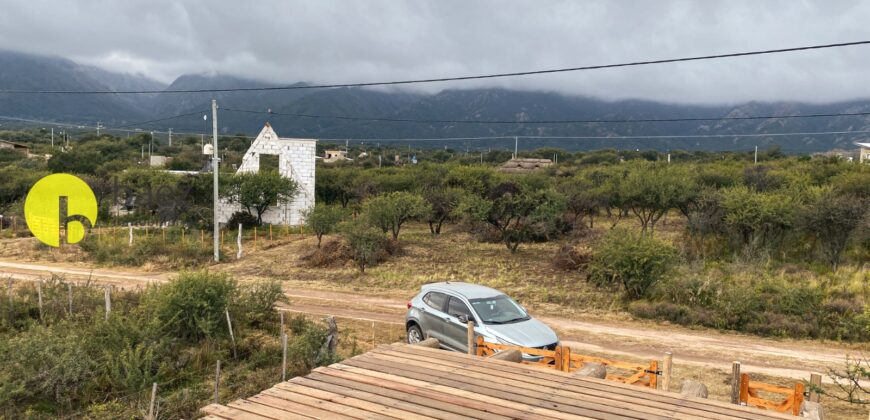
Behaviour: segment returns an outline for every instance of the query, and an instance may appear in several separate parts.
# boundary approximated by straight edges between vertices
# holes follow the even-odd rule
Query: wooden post
[[[744,404],[748,402],[749,392],[749,383],[750,379],[748,373],[741,373],[740,376],[740,383],[738,401],[739,404]]]
[[[284,317],[284,312],[282,311],[280,311],[280,329],[279,334],[284,334],[284,329],[285,331],[284,324],[285,326]]]
[[[731,404],[739,404],[740,400],[740,386],[741,382],[740,363],[739,361],[734,361],[732,364],[731,392]]]
[[[281,380],[286,382],[287,360],[287,335],[283,332],[281,336],[282,338],[282,373]]]
[[[467,352],[470,356],[475,354],[474,345],[474,321],[469,320],[467,323]]]
[[[73,298],[72,285],[71,283],[67,283],[68,295],[68,303],[69,317],[72,317],[73,313]]]
[[[42,280],[40,279],[37,283],[38,304],[39,316],[40,322],[43,322],[43,303],[42,284]]]
[[[129,238],[128,242],[128,246],[132,246],[133,242],[133,232],[132,223],[129,223],[128,221]]]
[[[163,227],[161,227],[162,242],[165,243],[166,241],[166,229],[164,225]]]
[[[822,378],[820,374],[813,373],[810,378],[811,390],[810,389],[809,400],[811,402],[819,402],[820,398],[819,393],[815,390],[821,388],[821,382]]]
[[[13,312],[14,305],[12,289],[13,291],[13,281],[11,275],[7,280],[7,286],[8,308],[8,315],[10,324],[12,323],[13,317]]]
[[[271,223],[269,225],[269,241],[272,242],[273,240],[273,227]]]
[[[554,366],[555,370],[559,371],[563,371],[563,366],[562,366],[564,359],[562,355],[562,346],[560,345],[555,348],[553,357],[554,361]]]
[[[105,320],[108,320],[111,310],[111,286],[106,286],[104,290],[105,310]]]
[[[570,372],[571,354],[571,348],[567,346],[562,346],[562,370],[565,372]]]
[[[221,364],[220,360],[217,360],[216,367],[215,381],[214,390],[214,402],[215,404],[219,404],[219,388],[220,380]]]
[[[243,230],[243,226],[240,222],[238,226],[237,245],[237,259],[240,259],[242,256],[242,242]]]
[[[650,371],[653,373],[649,373],[650,380],[649,381],[649,388],[657,389],[658,379],[659,365],[657,360],[652,360],[650,364]]]
[[[185,237],[185,232],[184,227],[181,227],[181,242],[184,243]]]
[[[254,232],[253,243],[254,247],[252,248],[256,249],[256,247],[258,236],[258,229],[256,225],[254,228]]]
[[[236,349],[236,345],[233,331],[232,326],[231,319],[229,314],[228,309],[225,309],[226,318],[227,320],[229,333],[231,338],[233,349],[234,358],[237,358]]]
[[[200,240],[201,244],[205,245],[204,232],[201,228],[200,231]]]
[[[150,400],[148,416],[146,417],[150,420],[155,420],[154,413],[157,389],[157,384],[155,381],[152,385],[151,400]]]
[[[662,374],[661,389],[665,391],[670,391],[670,386],[672,370],[672,352],[665,352]]]

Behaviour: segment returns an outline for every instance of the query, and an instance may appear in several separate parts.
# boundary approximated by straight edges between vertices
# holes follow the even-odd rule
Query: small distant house
[[[347,152],[343,150],[325,150],[324,162],[332,162],[348,160],[347,156]]]
[[[150,167],[164,167],[168,166],[172,159],[171,157],[155,155],[151,155],[150,158]]]
[[[870,163],[870,143],[857,142],[853,143],[859,147],[859,163],[863,163],[867,162]]]
[[[0,149],[15,150],[23,153],[27,156],[30,156],[30,150],[28,146],[21,144],[7,141],[3,140],[0,140]]]
[[[552,165],[553,161],[549,159],[519,158],[514,158],[500,166],[499,171],[507,173],[527,173],[548,167]]]

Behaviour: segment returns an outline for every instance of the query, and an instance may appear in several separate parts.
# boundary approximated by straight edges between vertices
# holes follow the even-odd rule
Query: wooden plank
[[[269,406],[243,399],[230,402],[228,407],[256,414],[273,419],[297,418],[300,419],[324,419],[331,418],[331,413],[321,412],[323,413],[317,413],[312,410],[306,410],[304,406],[298,408],[305,411],[294,410],[293,408],[278,408]],[[339,415],[334,418],[339,418]],[[345,419],[348,417],[342,417]]]
[[[516,419],[555,418],[531,407],[509,401],[477,394],[444,386],[436,385],[426,382],[405,378],[398,376],[354,367],[342,364],[331,365],[325,373],[354,380],[360,382],[396,387],[400,389],[410,387],[415,389],[415,394],[443,402],[448,404],[459,405]]]
[[[298,394],[288,390],[272,388],[269,393],[264,392],[248,399],[265,404],[268,402],[271,403],[273,399],[287,401],[291,401],[301,404],[354,418],[362,419],[388,420],[392,418],[377,413],[330,401],[311,397],[303,394]],[[264,401],[259,401],[261,397]]]
[[[377,385],[379,384],[360,383],[353,380],[325,374],[319,371],[315,370],[316,371],[306,376],[306,378],[365,391],[382,396],[389,397],[393,396],[407,402],[444,411],[450,413],[456,414],[472,418],[488,420],[494,420],[509,419],[510,417],[479,410],[465,406],[453,405],[447,405],[440,401],[418,395],[412,390],[407,391],[398,389],[396,387],[388,388]]]
[[[394,410],[400,413],[411,412],[418,416],[423,416],[443,420],[460,420],[468,417],[467,416],[412,403],[412,402],[401,399],[393,398],[403,396],[401,393],[391,393],[391,397],[384,396],[358,389],[354,389],[342,386],[332,383],[317,381],[306,377],[297,377],[288,382],[280,383],[275,386],[278,388],[284,388],[293,385],[297,385],[308,391],[318,392],[316,391],[329,392],[343,397],[354,398],[378,406],[382,406],[389,410]],[[409,395],[406,397],[413,397]]]
[[[605,392],[663,402],[729,416],[733,418],[756,419],[785,418],[784,416],[761,412],[755,409],[733,405],[723,402],[684,396],[672,393],[591,378],[582,378],[552,370],[545,370],[513,363],[467,356],[463,354],[448,351],[405,346],[400,344],[381,346],[371,353],[394,352],[404,354],[410,357],[422,357],[433,363],[457,363],[472,369],[488,369],[488,373],[497,376],[512,374],[547,381],[541,384],[547,384],[562,388],[569,386],[597,389]]]
[[[635,410],[626,405],[603,404],[592,400],[555,401],[551,393],[523,388],[528,384],[520,381],[496,384],[505,386],[493,387],[493,383],[483,378],[475,378],[459,369],[447,370],[440,370],[434,366],[429,368],[402,364],[392,360],[379,360],[372,355],[366,358],[355,358],[345,361],[344,364],[368,369],[394,373],[401,376],[421,380],[427,380],[431,383],[442,385],[529,405],[563,413],[561,416],[553,414],[554,417],[565,418],[572,418],[577,415],[599,418],[619,419],[624,418],[651,418],[664,419],[669,418],[670,411],[653,409]],[[395,366],[399,373],[391,372],[389,366]]]
[[[258,420],[269,419],[270,417],[264,416],[217,404],[211,404],[200,409],[201,411],[206,414],[228,419],[247,420]]]
[[[411,411],[402,410],[360,399],[346,396],[314,388],[310,388],[299,384],[286,382],[281,383],[277,386],[263,392],[263,394],[271,395],[280,397],[277,391],[287,391],[323,400],[337,403],[380,414],[387,417],[411,420],[426,420],[433,417],[423,416]]]
[[[589,392],[579,393],[565,390],[558,386],[552,387],[552,382],[541,381],[536,383],[527,381],[522,378],[494,377],[489,373],[482,373],[467,366],[447,366],[437,363],[408,358],[403,361],[397,356],[383,353],[370,353],[360,360],[378,360],[395,366],[424,375],[461,381],[476,385],[484,386],[496,384],[506,386],[511,392],[544,401],[553,402],[547,408],[569,412],[562,406],[573,406],[607,412],[615,412],[599,407],[589,406],[588,402],[622,409],[629,407],[635,411],[659,416],[689,419],[703,417],[725,419],[734,418],[730,416],[708,416],[706,412],[689,408],[680,408],[673,405],[654,401],[644,401],[640,404],[638,399],[618,395],[614,396],[601,392]],[[360,359],[354,358],[343,363],[353,365]]]

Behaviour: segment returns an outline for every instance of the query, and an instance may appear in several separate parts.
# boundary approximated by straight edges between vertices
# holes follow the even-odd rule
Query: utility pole
[[[219,180],[219,174],[218,139],[217,108],[217,104],[216,99],[212,99],[212,109],[213,147],[212,167],[213,173],[213,239],[214,261],[219,263],[219,239],[220,233],[218,220],[219,216],[218,212],[219,206],[219,194],[218,190]]]
[[[96,129],[97,133],[97,137],[101,136],[100,135],[101,123],[99,120],[97,123]]]
[[[200,150],[203,150],[204,146],[204,134],[201,134],[201,145]]]
[[[149,153],[149,159],[150,159],[153,153],[153,152],[154,132],[152,130],[150,133]]]
[[[756,144],[755,148],[754,159],[754,164],[757,164],[758,160],[758,147]]]
[[[515,144],[514,159],[518,158],[518,138],[519,137],[515,136]]]
[[[54,148],[54,128],[51,128],[51,147]]]
[[[172,128],[169,128],[168,131],[168,144],[171,148],[172,144]]]

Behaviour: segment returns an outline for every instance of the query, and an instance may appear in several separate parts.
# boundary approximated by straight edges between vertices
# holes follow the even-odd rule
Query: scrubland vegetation
[[[306,258],[313,269],[348,260],[362,273],[401,254],[408,225],[425,223],[430,238],[415,238],[414,244],[436,243],[441,232],[463,233],[479,243],[502,243],[505,258],[522,262],[531,257],[523,250],[535,245],[535,259],[544,252],[553,269],[572,284],[559,284],[558,290],[594,291],[618,297],[604,306],[641,317],[766,335],[861,341],[870,339],[866,264],[870,259],[870,167],[837,159],[784,155],[774,149],[762,152],[756,165],[748,153],[672,152],[670,164],[660,152],[603,151],[570,153],[550,148],[520,154],[529,157],[558,157],[560,164],[538,171],[520,174],[500,173],[495,166],[511,156],[501,150],[472,156],[450,150],[418,151],[419,165],[398,165],[385,158],[380,166],[376,154],[390,155],[394,151],[383,148],[353,162],[318,165],[316,182],[317,206],[309,211],[307,230],[317,236],[317,245]],[[129,247],[90,236],[80,246],[89,258],[103,264],[142,265],[160,259],[166,269],[199,267],[209,263],[208,241],[196,241],[197,232],[209,230],[211,200],[208,175],[176,175],[139,167],[137,152],[144,136],[122,139],[89,137],[47,161],[6,157],[0,170],[14,175],[0,180],[0,203],[7,215],[19,213],[28,183],[51,171],[68,171],[82,175],[94,188],[101,203],[104,224],[164,223],[177,230],[187,228],[188,242],[158,240],[156,234]],[[256,227],[264,204],[294,194],[296,187],[267,173],[239,178],[226,173],[224,194],[248,209],[234,219]],[[191,168],[203,163],[202,156],[194,154],[198,142],[160,150],[180,157],[176,164]],[[518,269],[530,287],[554,288],[541,274]],[[226,141],[231,160],[240,158],[247,145],[244,139]],[[121,214],[109,210],[114,199],[132,205]],[[120,198],[109,182],[123,185]],[[325,239],[339,235],[342,242]]]
[[[161,418],[193,418],[213,397],[216,361],[222,361],[220,398],[225,401],[254,393],[280,380],[282,353],[279,318],[272,305],[284,299],[279,284],[272,282],[240,285],[228,276],[197,272],[181,273],[172,282],[140,290],[113,290],[110,316],[105,316],[103,288],[84,284],[69,285],[57,276],[42,284],[44,306],[40,312],[35,283],[17,283],[9,300],[4,297],[0,319],[0,418],[142,418],[147,413],[152,383],[158,383],[158,407]],[[304,318],[287,318],[289,376],[304,374],[316,366],[335,362],[337,355],[322,349],[327,332],[325,327]],[[235,343],[230,339],[226,313],[231,316]]]

